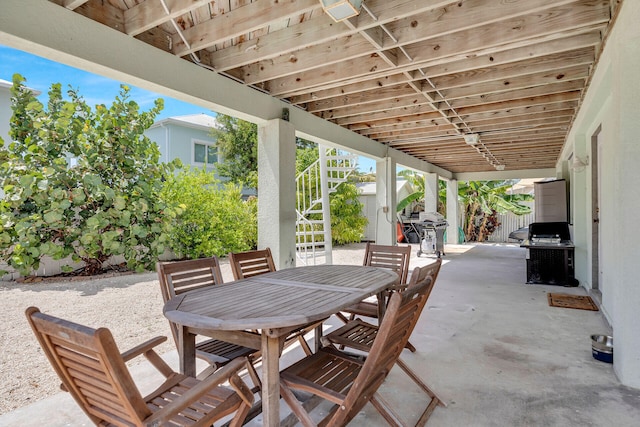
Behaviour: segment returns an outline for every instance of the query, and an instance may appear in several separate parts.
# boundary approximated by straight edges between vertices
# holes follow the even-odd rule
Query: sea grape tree
[[[153,109],[141,113],[138,104],[130,99],[129,88],[123,85],[111,106],[99,105],[92,109],[76,90],[70,88],[65,99],[60,84],[53,84],[48,93],[48,104],[44,106],[25,85],[25,78],[16,74],[13,78],[10,132],[11,141],[0,141],[0,188],[3,192],[0,204],[0,257],[9,265],[25,275],[38,268],[43,257],[84,261],[86,274],[94,274],[102,270],[104,262],[114,255],[123,256],[129,268],[140,271],[152,267],[158,256],[164,252],[167,238],[166,228],[175,216],[174,210],[164,205],[159,196],[164,179],[174,166],[160,163],[157,145],[143,134],[164,106],[162,99],[156,100]]]

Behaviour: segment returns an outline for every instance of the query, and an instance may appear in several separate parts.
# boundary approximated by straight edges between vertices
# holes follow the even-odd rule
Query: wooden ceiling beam
[[[556,128],[566,134],[572,115],[556,116],[551,115],[547,117],[539,118],[533,117],[526,120],[515,120],[495,124],[491,123],[487,123],[482,125],[470,125],[471,132],[480,134],[497,130],[503,130],[507,133],[509,129],[518,129],[524,128],[529,129]],[[401,128],[385,129],[369,129],[365,131],[360,131],[359,133],[373,139],[380,141],[416,136],[427,138],[434,135],[456,135],[456,133],[450,130],[454,128],[448,124],[441,124],[432,126],[414,126]],[[510,127],[505,130],[505,123]]]
[[[492,142],[529,141],[553,137],[559,137],[564,138],[566,135],[566,131],[559,131],[555,128],[544,129],[538,128],[534,130],[528,129],[516,129],[505,132],[500,132],[486,133],[482,135],[482,140],[485,145]],[[441,138],[405,138],[387,142],[389,146],[395,148],[403,150],[410,146],[417,145],[431,146],[444,143],[462,143],[465,141],[460,137],[445,136]]]
[[[580,61],[578,66],[566,60],[558,60],[542,71],[537,71],[530,63],[522,65],[522,70],[529,68],[531,71],[527,73],[521,72],[514,77],[499,73],[496,75],[492,73],[488,74],[483,83],[471,81],[467,81],[457,74],[457,85],[449,85],[450,91],[443,91],[444,96],[448,99],[486,93],[517,89],[544,84],[548,82],[566,81],[578,78],[585,78],[589,72],[589,62],[586,58],[584,62]],[[396,96],[413,93],[409,87],[399,85],[382,87],[374,83],[371,90],[350,94],[340,94],[333,97],[307,103],[305,108],[310,112],[316,112],[339,108],[344,108],[354,105],[390,98],[395,92]],[[489,79],[489,75],[496,78]],[[437,88],[441,89],[436,81]],[[429,88],[424,90],[429,92]]]
[[[489,132],[499,131],[507,133],[513,130],[526,129],[526,130],[543,129],[549,129],[547,128],[556,129],[560,132],[564,131],[566,135],[571,122],[570,117],[560,117],[558,118],[534,120],[523,122],[515,122],[511,125],[505,126],[505,124],[491,125],[479,126],[471,127],[471,132],[481,134]]]
[[[450,125],[449,123],[440,118],[441,119],[435,119],[416,121],[409,121],[401,123],[396,123],[392,125],[384,126],[377,124],[375,126],[365,127],[361,129],[354,130],[352,126],[348,127],[362,135],[366,135],[383,132],[390,132],[415,129],[427,129],[439,126]]]
[[[464,86],[475,85],[504,80],[509,80],[539,74],[547,73],[551,70],[562,70],[570,67],[583,66],[590,66],[595,59],[595,54],[594,47],[590,46],[578,50],[556,54],[490,67],[478,68],[474,70],[449,74],[443,76],[430,78],[431,82],[440,90],[444,90]]]
[[[416,42],[404,47],[415,62],[421,62],[427,60],[434,54],[438,55],[441,51],[455,52],[459,55],[511,42],[516,47],[520,41],[527,44],[529,39],[546,37],[550,40],[562,38],[573,30],[588,28],[593,25],[604,25],[610,18],[608,5],[601,1],[595,8],[592,3],[574,2],[570,4],[559,4],[546,10],[542,13],[520,14],[513,17],[505,15],[504,19],[468,30],[451,33],[437,39],[424,42]],[[515,8],[525,6],[520,3],[514,3]],[[539,2],[527,2],[536,5]]]
[[[393,128],[397,126],[409,126],[423,124],[438,124],[442,122],[440,113],[434,112],[436,113],[425,113],[414,115],[399,116],[397,117],[386,119],[372,120],[365,122],[360,122],[347,126],[350,130],[357,131],[375,129]]]
[[[169,10],[169,14],[155,2],[145,1],[134,6],[124,12],[125,26],[125,32],[130,35],[134,36],[149,30],[162,24],[172,19],[176,19],[192,10],[209,4],[212,0],[165,0]]]
[[[602,26],[608,18],[608,7],[582,7],[573,15],[573,7],[551,9],[549,14],[561,14],[565,19],[548,20],[546,14],[526,16],[433,38],[426,41],[416,42],[404,47],[412,59],[400,58],[398,70],[404,70],[405,65],[409,71],[424,65],[455,61],[471,55],[484,55],[496,51],[504,51],[507,47],[517,48],[531,45],[535,43],[573,36],[578,32],[590,31],[595,26]],[[248,73],[253,75],[244,81],[251,83],[266,80],[273,80],[269,85],[269,91],[273,94],[281,94],[306,88],[311,89],[321,87],[329,88],[331,84],[346,85],[348,79],[365,78],[374,78],[379,71],[390,69],[384,61],[372,62],[366,55],[348,60],[341,59],[340,66],[330,61],[330,65],[325,65],[323,53],[319,51],[316,56],[298,66],[301,57],[297,56],[294,64],[285,64],[281,61],[263,65],[271,70],[258,70],[257,65],[243,73],[244,78]],[[478,37],[479,29],[484,36]],[[527,25],[522,27],[524,19]]]
[[[421,157],[431,163],[436,164],[442,167],[441,165],[462,162],[475,162],[479,163],[483,162],[493,169],[487,159],[486,159],[480,155],[473,156],[455,155],[448,155],[437,153],[431,153],[427,154],[421,153],[409,153],[417,157]],[[535,161],[549,161],[549,156],[557,156],[560,151],[556,148],[551,148],[537,154],[527,155],[524,153],[517,153],[511,156],[501,157],[497,155],[496,160],[504,165],[513,167],[517,162],[528,163]]]
[[[573,0],[556,1],[550,0],[541,0],[534,2],[520,1],[503,3],[497,8],[492,0],[472,0],[464,3],[458,3],[457,7],[442,8],[402,19],[389,24],[390,31],[396,38],[397,42],[389,38],[385,49],[394,49],[402,45],[412,58],[417,59],[416,55],[411,53],[412,46],[435,37],[442,39],[453,37],[457,34],[465,34],[503,23],[505,28],[516,26],[515,19],[519,23],[528,16],[532,23],[543,25],[546,21],[536,17],[543,8],[542,4],[551,10],[549,14],[566,13],[566,8],[557,13],[559,3],[571,3],[573,8],[577,7]],[[339,45],[333,42],[321,44],[273,58],[267,61],[257,61],[243,68],[243,81],[250,84],[296,74],[319,67],[346,61],[377,53],[378,49],[364,38],[364,37],[348,37]],[[398,65],[411,61],[402,54],[398,58]],[[527,33],[541,30],[526,28],[521,37],[527,37]],[[484,20],[476,19],[478,14],[485,16]],[[465,39],[467,47],[474,45]],[[593,5],[588,10],[593,13]],[[478,45],[470,48],[477,49]]]
[[[351,84],[341,87],[318,91],[313,91],[304,94],[293,96],[288,99],[292,104],[301,105],[306,105],[306,103],[342,96],[357,94],[361,92],[372,91],[378,90],[389,87],[407,83],[407,78],[403,73],[399,73],[363,81]]]
[[[396,109],[425,104],[430,104],[428,100],[421,94],[414,94],[407,94],[390,99],[388,99],[376,104],[365,104],[341,108],[336,108],[318,113],[319,116],[325,119],[336,119],[353,115],[371,114],[388,110]],[[432,106],[430,111],[433,111]]]
[[[357,24],[355,28],[350,28],[343,24],[336,23],[324,13],[313,16],[311,20],[289,27],[281,31],[270,33],[255,39],[245,41],[212,53],[210,65],[219,70],[224,71],[248,65],[256,62],[263,61],[323,43],[335,43],[336,40],[356,34],[360,31],[365,31],[393,21],[393,20],[449,5],[456,2],[451,0],[423,0],[418,3],[407,0],[390,2],[386,0],[367,0],[367,7],[376,13],[377,20],[373,20],[368,14],[362,13],[356,18]]]
[[[480,120],[467,120],[466,123],[473,128],[481,128],[482,126],[501,125],[525,124],[531,122],[539,120],[556,119],[562,118],[563,120],[570,121],[573,117],[575,113],[575,109],[566,109],[562,110],[549,111],[541,113],[535,113],[519,115],[512,115],[503,117]]]
[[[557,39],[541,40],[537,43],[521,47],[513,47],[500,51],[466,57],[458,60],[433,65],[429,65],[422,68],[426,75],[432,78],[460,73],[468,73],[478,69],[529,61],[533,61],[537,58],[545,58],[581,50],[590,47],[595,49],[602,41],[600,29],[585,31],[580,30],[572,35]]]
[[[88,2],[88,0],[54,0],[54,2],[70,10],[73,10],[79,7]]]
[[[416,91],[405,82],[401,84],[378,89],[373,91],[362,92],[355,94],[338,96],[333,98],[306,103],[306,110],[313,113],[341,108],[349,108],[353,106],[358,106],[370,103],[376,103],[398,97],[415,95]]]
[[[515,91],[535,87],[552,85],[561,82],[567,82],[577,80],[581,81],[583,86],[585,80],[589,74],[589,65],[580,65],[567,68],[547,71],[508,79],[493,81],[466,86],[457,87],[439,92],[448,100],[452,100],[462,98],[470,98],[476,96],[481,96],[485,99],[493,94]]]
[[[534,106],[544,106],[560,102],[575,102],[579,100],[581,93],[578,88],[573,90],[562,90],[556,93],[528,96],[520,96],[511,100],[506,100],[483,104],[478,104],[465,107],[458,106],[456,110],[460,116],[465,116],[477,114],[497,113],[510,110],[516,108],[526,108]],[[561,89],[567,89],[566,87]]]
[[[544,155],[547,150],[556,150],[562,146],[563,140],[557,140],[553,141],[551,140],[543,144],[533,146],[524,144],[516,146],[500,148],[490,149],[491,153],[504,159],[510,158],[514,158],[525,155],[536,156]],[[483,158],[480,152],[462,147],[437,147],[439,148],[407,149],[406,151],[416,155],[420,155],[425,156],[429,155],[434,156],[439,156],[441,158],[464,156],[473,157],[477,156]]]
[[[513,117],[543,114],[549,112],[564,110],[570,110],[574,112],[578,104],[577,101],[567,101],[537,105],[522,107],[511,108],[498,111],[494,111],[461,115],[462,119],[468,122],[497,119],[504,119],[508,120]],[[457,120],[456,118],[452,118],[453,122]]]
[[[445,75],[458,72],[462,72],[490,66],[529,60],[597,45],[601,42],[600,31],[594,30],[585,33],[581,32],[563,39],[547,41],[541,40],[524,47],[514,48],[503,46],[503,50],[494,50],[489,53],[472,55],[462,59],[454,58],[453,60],[441,59],[435,62],[416,63],[411,66],[398,67],[398,69],[379,72],[370,80],[359,77],[343,81],[341,85],[329,88],[325,86],[285,93],[276,93],[270,88],[273,94],[288,98],[294,103],[299,104],[306,101],[322,99],[345,94],[376,88],[368,82],[382,86],[394,84],[406,81],[406,77],[398,71],[413,73],[413,79],[422,78],[422,74],[416,71],[419,67],[429,77]],[[386,78],[394,77],[388,84]]]
[[[528,147],[535,147],[551,143],[552,144],[562,143],[564,140],[564,135],[550,134],[546,136],[529,140],[524,140],[502,141],[498,143],[486,143],[483,145],[491,151],[500,149],[506,146],[515,149],[525,149]],[[445,150],[450,150],[453,152],[477,152],[477,150],[471,146],[467,145],[464,141],[456,141],[452,142],[435,144],[404,144],[403,150],[410,150],[420,152],[420,150],[430,151]],[[390,144],[391,147],[398,148],[398,144]]]
[[[584,79],[580,80],[573,80],[565,82],[556,83],[552,83],[514,91],[484,94],[456,99],[450,102],[452,107],[460,114],[463,107],[483,105],[488,112],[491,107],[499,110],[504,109],[500,106],[502,102],[511,102],[518,99],[539,97],[543,95],[548,95],[569,93],[568,97],[574,96],[573,92],[580,90],[584,87]]]
[[[189,28],[183,30],[182,34],[188,42],[188,46],[179,35],[174,36],[173,43],[173,53],[178,56],[182,56],[212,47],[227,40],[255,31],[267,26],[272,22],[283,21],[322,8],[318,0],[301,0],[291,1],[269,0],[260,0],[235,9]]]
[[[82,2],[73,9],[73,12],[107,26],[117,31],[121,32],[125,32],[124,15],[124,10],[119,9],[107,2],[102,2],[101,4],[87,1],[89,2]]]
[[[379,141],[388,141],[399,138],[410,137],[416,135],[427,138],[431,136],[436,136],[449,135],[454,136],[459,134],[456,130],[456,128],[449,124],[445,124],[441,125],[416,128],[381,132],[366,134],[370,138]]]
[[[402,122],[405,118],[408,120],[421,119],[426,120],[431,119],[440,118],[441,114],[433,109],[433,107],[428,103],[421,104],[387,110],[376,113],[368,113],[354,114],[346,117],[333,120],[333,122],[341,126],[346,126],[351,124],[359,126],[367,126],[372,125],[379,121],[387,122],[390,121]]]
[[[506,109],[499,103],[502,101],[509,101],[513,98],[527,98],[530,100],[522,105],[531,105],[531,98],[543,95],[557,93],[570,92],[581,88],[585,81],[570,81],[565,82],[542,85],[531,88],[521,89],[504,93],[497,93],[481,94],[471,97],[458,99],[451,101],[451,104],[456,110],[461,107],[482,104],[488,102],[492,104],[491,107],[486,107],[485,111],[494,111]],[[336,108],[320,112],[318,115],[323,118],[333,120],[341,118],[346,118],[353,115],[359,115],[364,118],[368,114],[389,110],[409,107],[428,103],[428,101],[419,95],[414,95],[409,93],[392,99],[388,99],[383,102]],[[340,124],[346,124],[344,121]]]

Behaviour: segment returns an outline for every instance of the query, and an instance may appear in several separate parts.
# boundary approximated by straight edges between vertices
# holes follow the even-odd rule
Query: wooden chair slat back
[[[251,277],[270,272],[276,271],[276,269],[270,249],[270,247],[262,250],[256,250],[238,253],[233,253],[229,254],[229,258],[232,271],[235,280],[238,280]]]
[[[400,285],[407,282],[411,250],[411,246],[399,246],[372,244],[368,242],[365,249],[365,255],[363,265],[386,268],[393,270],[400,276]]]
[[[427,277],[431,277],[431,281],[435,282],[441,267],[442,261],[441,259],[437,259],[436,261],[432,263],[425,266],[420,267],[420,269],[416,271],[416,270],[413,271],[409,282],[407,287],[412,287],[419,283],[423,282]]]
[[[172,298],[185,292],[218,284],[223,282],[219,261],[216,256],[193,260],[186,260],[171,262],[157,262],[156,269],[163,299],[165,303]],[[178,328],[176,324],[169,321],[170,328],[175,342],[178,343]]]
[[[192,290],[223,283],[219,261],[216,256],[192,260],[186,260],[171,262],[157,262],[156,267],[164,302],[166,302],[173,297]]]
[[[65,387],[92,421],[97,424],[112,424],[118,426],[129,426],[138,425],[151,414],[133,381],[109,330],[104,328],[94,329],[41,313],[36,307],[30,307],[26,312],[28,320],[47,357],[57,373]]]
[[[378,330],[377,336],[362,368],[359,374],[341,406],[334,414],[328,425],[339,426],[346,425],[362,408],[375,392],[384,380],[397,360],[406,344],[417,322],[435,283],[431,276],[427,276],[421,281],[400,293],[393,293],[387,306],[387,310]],[[422,275],[422,268],[416,267],[412,275]]]

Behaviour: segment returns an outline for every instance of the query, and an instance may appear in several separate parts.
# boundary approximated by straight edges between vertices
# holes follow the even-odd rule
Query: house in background
[[[359,193],[358,198],[363,205],[362,210],[362,215],[366,217],[368,221],[362,240],[376,242],[375,230],[379,221],[389,221],[393,222],[397,221],[398,216],[394,208],[393,212],[382,212],[382,210],[376,208],[376,182],[365,182],[356,184]],[[397,200],[399,201],[403,199],[413,192],[413,190],[409,182],[405,180],[397,180],[396,188]],[[404,210],[409,212],[413,205],[411,205]]]
[[[167,163],[175,159],[180,159],[185,167],[189,166],[199,168],[206,167],[210,171],[215,171],[215,166],[218,161],[217,150],[215,146],[216,138],[211,135],[211,130],[215,125],[215,117],[204,114],[193,114],[195,115],[176,116],[156,121],[144,134],[157,144],[161,154],[160,161]]]
[[[216,174],[216,165],[220,160],[215,144],[218,139],[210,134],[216,123],[215,117],[205,114],[192,114],[194,115],[175,116],[156,121],[144,134],[157,144],[161,155],[160,162],[167,163],[175,159],[180,159],[184,168],[190,167],[195,168],[201,168],[206,167],[208,172],[213,172],[218,180],[224,183],[227,179]],[[257,195],[255,189],[245,187],[241,190],[243,197],[253,196]]]

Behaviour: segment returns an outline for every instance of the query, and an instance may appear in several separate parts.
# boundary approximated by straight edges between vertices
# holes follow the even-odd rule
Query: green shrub
[[[158,147],[143,134],[163,107],[162,99],[156,100],[155,107],[148,112],[140,112],[137,104],[129,99],[129,89],[124,85],[110,108],[100,104],[93,110],[75,90],[68,90],[68,100],[63,99],[60,84],[53,84],[49,92],[49,100],[46,107],[23,85],[24,77],[15,74],[12,90],[13,114],[10,125],[11,140],[6,146],[0,138],[0,185],[4,193],[0,206],[0,253],[3,260],[24,275],[38,268],[43,256],[61,259],[71,256],[73,261],[83,261],[88,275],[102,271],[102,264],[113,255],[123,255],[129,268],[138,270],[151,269],[166,247],[165,223],[171,223],[174,212],[166,207],[158,198],[163,177],[170,172],[171,167],[159,163]],[[64,266],[63,271],[70,271],[72,267]]]
[[[257,242],[257,200],[253,198],[243,202],[241,195],[241,187],[232,183],[222,184],[215,178],[214,174],[203,169],[185,169],[175,176],[169,177],[165,183],[162,196],[168,205],[179,206],[181,210],[169,235],[169,245],[178,258],[198,258],[215,255],[222,256],[232,252],[246,251],[255,247]]]
[[[358,199],[358,191],[356,185],[351,182],[345,182],[337,187],[336,191],[330,195],[331,223],[331,231],[333,244],[339,245],[356,242],[360,242],[364,234],[364,230],[368,222],[367,218],[362,215],[362,209],[363,205]]]

